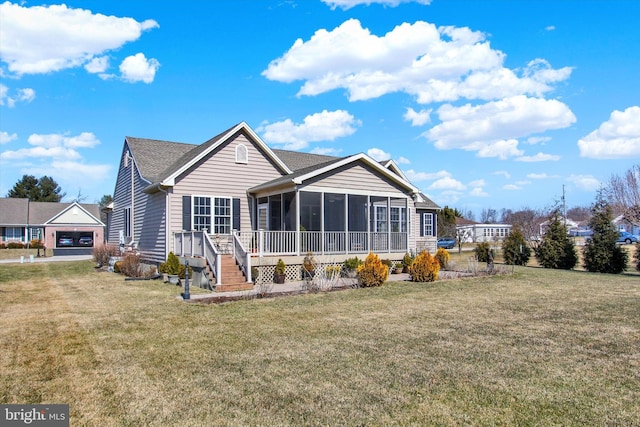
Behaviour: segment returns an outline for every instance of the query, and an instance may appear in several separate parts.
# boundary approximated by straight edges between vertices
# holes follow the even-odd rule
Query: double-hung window
[[[376,226],[376,232],[387,232],[387,206],[376,206],[376,216],[375,220]]]
[[[206,230],[213,234],[231,234],[232,218],[232,205],[231,198],[220,197],[193,196],[193,230]]]
[[[407,232],[407,223],[406,208],[402,207],[390,207],[390,214],[391,232]]]
[[[433,215],[432,213],[424,213],[423,216],[423,236],[434,236],[434,232]]]
[[[124,210],[124,236],[127,237],[132,237],[132,226],[131,207],[125,207]]]

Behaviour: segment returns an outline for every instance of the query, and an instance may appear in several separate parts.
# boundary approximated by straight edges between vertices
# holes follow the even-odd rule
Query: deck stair
[[[222,283],[216,286],[216,292],[223,292],[247,290],[253,289],[253,283],[247,283],[245,276],[232,255],[221,255],[221,269]]]

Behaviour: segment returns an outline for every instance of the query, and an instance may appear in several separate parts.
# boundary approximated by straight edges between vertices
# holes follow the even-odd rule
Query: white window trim
[[[423,228],[422,233],[423,237],[432,237],[435,235],[434,224],[434,214],[432,213],[423,213]],[[431,232],[427,233],[427,228],[428,224],[431,228]],[[427,218],[431,219],[430,220],[429,225],[427,222]]]
[[[233,209],[233,197],[216,195],[199,195],[193,194],[191,197],[191,221],[192,227],[195,231],[195,202],[196,198],[207,198],[210,202],[210,207],[209,222],[210,228],[206,231],[210,234],[230,235],[233,231],[233,218],[234,214]],[[229,233],[222,233],[216,232],[215,216],[215,199],[225,199],[229,201]],[[222,215],[219,217],[227,217],[226,215]]]
[[[238,144],[235,148],[235,162],[237,163],[244,164],[248,164],[248,151],[247,147],[243,144]],[[242,156],[242,152],[244,153],[244,157]]]

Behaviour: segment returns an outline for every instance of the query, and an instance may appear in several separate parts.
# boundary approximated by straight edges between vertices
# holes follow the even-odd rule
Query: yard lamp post
[[[189,262],[185,260],[185,290],[183,294],[183,299],[185,300],[189,300],[190,298],[189,283]]]

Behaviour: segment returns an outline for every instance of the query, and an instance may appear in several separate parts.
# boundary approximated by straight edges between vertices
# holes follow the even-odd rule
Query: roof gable
[[[42,224],[74,224],[97,225],[105,225],[93,214],[87,209],[78,203],[74,202],[69,204],[63,209]],[[88,205],[86,206],[96,207],[92,210],[97,210],[98,205]]]
[[[268,158],[272,160],[283,173],[290,174],[292,171],[287,166],[259,137],[244,121],[218,135],[201,145],[186,153],[163,172],[161,178],[160,185],[171,186],[175,185],[175,179],[221,145],[232,139],[237,133],[242,132],[256,144],[265,154]]]

